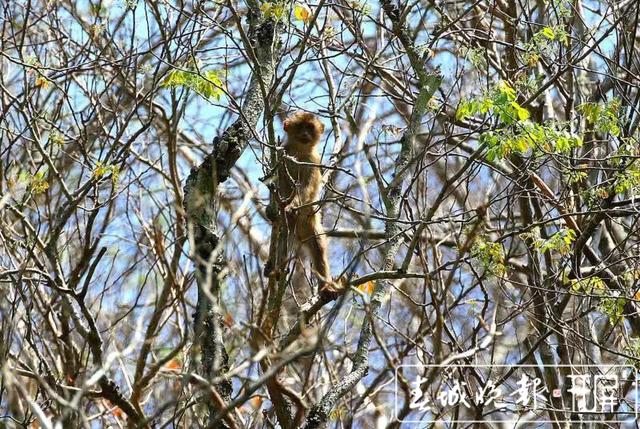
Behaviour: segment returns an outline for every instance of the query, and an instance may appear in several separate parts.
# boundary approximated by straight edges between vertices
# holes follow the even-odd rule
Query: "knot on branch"
[[[212,204],[212,198],[216,185],[215,173],[212,169],[213,164],[211,156],[207,156],[200,166],[192,168],[190,173],[185,182],[184,191],[185,198],[183,204],[189,228],[194,227],[193,231],[196,244],[202,243],[217,243],[217,237],[214,232],[215,226],[215,215]],[[216,245],[213,244],[212,250]],[[216,238],[208,237],[212,236]]]
[[[241,117],[221,135],[223,136],[214,138],[213,143],[214,148],[211,157],[215,158],[215,171],[217,178],[217,183],[222,183],[228,179],[231,168],[240,156],[244,147],[243,143],[247,141],[247,127]]]
[[[257,27],[255,34],[256,40],[255,40],[260,46],[265,47],[272,46],[274,41],[276,22],[272,19],[266,19],[261,25]]]
[[[265,210],[265,214],[268,220],[273,223],[281,219],[280,212],[276,206],[275,204],[269,204]]]
[[[214,260],[211,260],[211,256],[218,244],[220,238],[214,232],[203,226],[196,226],[194,233],[194,240],[196,244],[196,253],[202,264],[212,264],[212,269],[214,273],[220,272],[221,268],[224,264],[224,260],[223,256],[219,251]]]
[[[259,7],[250,7],[248,8],[247,17],[247,21],[251,27],[251,24],[257,22],[262,16],[262,14]]]
[[[193,166],[185,182],[184,189],[183,188],[184,194],[183,207],[188,214],[188,204],[187,204],[189,197],[193,191],[194,183],[196,180],[198,171],[198,167]]]
[[[207,191],[213,188],[213,183],[208,183],[205,184],[199,183],[199,179],[205,178],[209,178],[209,182],[210,182],[213,177],[213,173],[211,169],[212,164],[211,161],[211,155],[208,155],[203,161],[201,165],[192,167],[188,176],[185,182],[184,191],[184,196],[183,206],[188,216],[194,214],[193,211],[199,207],[193,207],[191,198],[195,196],[194,192],[199,193],[209,193]]]
[[[384,10],[391,20],[395,23],[399,23],[400,17],[400,12],[399,7],[388,0],[381,2]]]

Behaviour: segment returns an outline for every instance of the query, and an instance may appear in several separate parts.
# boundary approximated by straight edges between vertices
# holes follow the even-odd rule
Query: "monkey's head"
[[[289,116],[284,122],[284,129],[288,136],[288,143],[296,145],[298,149],[305,149],[306,146],[309,151],[318,143],[324,131],[324,125],[318,120],[314,114],[306,112],[298,111]]]

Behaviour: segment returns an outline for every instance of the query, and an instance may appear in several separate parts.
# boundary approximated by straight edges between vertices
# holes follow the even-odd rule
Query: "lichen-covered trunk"
[[[220,275],[225,265],[216,225],[215,201],[218,184],[227,180],[230,170],[246,148],[265,106],[265,96],[269,91],[273,78],[276,61],[275,41],[276,23],[270,19],[262,20],[258,10],[249,10],[249,34],[251,49],[254,54],[252,67],[254,71],[239,117],[221,136],[214,139],[212,153],[197,167],[192,170],[186,181],[184,190],[189,239],[196,268],[196,276],[198,287],[198,298],[197,309],[194,315],[194,341],[201,346],[201,362],[200,373],[205,380],[217,380],[213,386],[216,391],[213,395],[206,394],[210,427],[229,427],[227,421],[232,417],[216,415],[219,410],[231,401],[232,386],[229,379],[219,379],[229,368],[228,356],[225,348],[219,303],[220,284],[223,280]]]

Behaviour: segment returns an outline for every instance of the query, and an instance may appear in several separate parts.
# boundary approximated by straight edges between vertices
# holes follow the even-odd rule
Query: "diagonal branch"
[[[395,163],[395,167],[391,184],[381,191],[386,211],[387,221],[385,227],[386,245],[382,270],[387,271],[392,270],[403,239],[400,233],[400,226],[396,221],[400,214],[400,206],[402,198],[402,188],[409,169],[415,144],[415,139],[423,118],[428,109],[428,103],[441,84],[442,78],[438,72],[428,71],[424,59],[418,55],[397,7],[389,1],[382,0],[381,4],[387,17],[391,20],[393,32],[402,45],[414,71],[418,77],[419,93],[410,118],[408,126],[401,139],[401,148]],[[358,383],[368,372],[369,347],[372,335],[372,325],[377,316],[384,298],[392,285],[388,280],[377,280],[370,302],[366,309],[367,314],[363,322],[357,347],[353,360],[353,369],[312,408],[306,422],[305,429],[322,427],[327,421],[331,411],[338,401]]]

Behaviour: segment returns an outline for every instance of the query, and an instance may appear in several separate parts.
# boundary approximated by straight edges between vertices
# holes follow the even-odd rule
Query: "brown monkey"
[[[317,205],[311,204],[318,199],[321,183],[320,156],[316,148],[324,131],[324,126],[313,114],[299,111],[289,116],[284,123],[284,129],[287,134],[284,150],[289,159],[286,158],[279,172],[279,187],[282,198],[286,205],[285,209],[286,219],[289,230],[300,244],[307,248],[311,256],[312,267],[317,277],[321,293],[334,293],[338,290],[332,281],[327,252],[328,248],[327,240],[321,222],[321,217]]]

